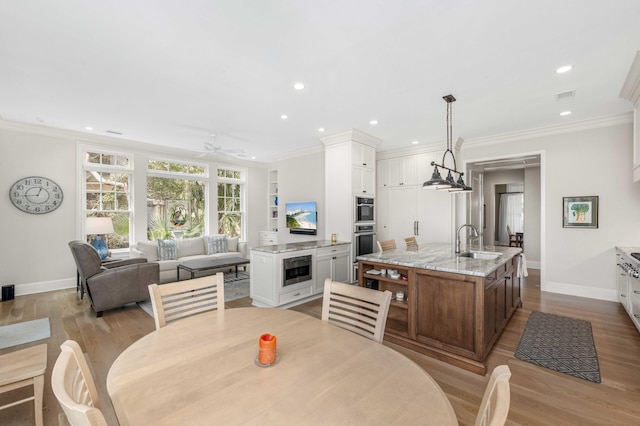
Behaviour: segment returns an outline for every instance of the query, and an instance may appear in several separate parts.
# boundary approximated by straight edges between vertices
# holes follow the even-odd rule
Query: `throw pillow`
[[[158,240],[158,252],[159,260],[177,260],[177,246],[175,240]]]
[[[137,249],[142,252],[147,261],[151,262],[159,260],[158,255],[158,244],[153,241],[139,241],[136,246]]]
[[[227,235],[227,247],[229,252],[237,252],[238,250],[238,243],[239,237],[228,237]]]
[[[225,234],[220,236],[205,236],[206,254],[210,255],[211,254],[227,252],[228,250],[227,242]]]

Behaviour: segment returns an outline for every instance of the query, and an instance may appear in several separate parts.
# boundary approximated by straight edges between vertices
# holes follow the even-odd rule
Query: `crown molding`
[[[550,136],[594,129],[598,128],[609,127],[626,124],[633,123],[633,112],[616,115],[586,120],[565,124],[504,134],[479,138],[465,140],[465,147],[474,146],[492,145],[516,141]]]
[[[361,143],[375,148],[382,140],[372,135],[366,133],[357,129],[351,129],[344,131],[325,136],[320,138],[323,144],[327,146],[344,142],[352,141]]]
[[[276,158],[276,162],[281,161],[293,159],[313,154],[320,153],[324,153],[324,149],[323,145],[316,145],[311,147],[310,147],[288,152],[281,155]]]
[[[634,105],[638,105],[638,101],[640,100],[640,50],[636,52],[635,57],[623,86],[620,93],[620,97],[627,100],[631,101]]]

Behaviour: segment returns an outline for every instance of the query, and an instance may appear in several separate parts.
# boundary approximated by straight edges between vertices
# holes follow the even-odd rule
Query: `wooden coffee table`
[[[206,259],[187,261],[177,266],[177,281],[180,281],[180,269],[184,270],[190,273],[190,279],[195,279],[195,273],[205,271],[227,267],[235,266],[236,279],[238,276],[238,265],[245,265],[250,263],[249,259],[238,257],[227,257],[229,258],[215,259]]]

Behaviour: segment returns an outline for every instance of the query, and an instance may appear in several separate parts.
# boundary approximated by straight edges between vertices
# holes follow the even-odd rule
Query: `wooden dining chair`
[[[396,245],[395,240],[391,239],[393,240],[388,240],[380,242],[381,241],[377,241],[377,244],[380,252],[396,249]]]
[[[409,251],[418,251],[418,245],[415,236],[413,236],[405,238],[406,249]]]
[[[483,397],[476,419],[475,426],[501,426],[505,424],[508,415],[510,404],[510,387],[509,382],[511,375],[510,368],[506,365],[499,365],[493,371]]]
[[[155,284],[149,285],[149,290],[152,303],[156,329],[162,328],[169,322],[192,315],[212,310],[224,310],[224,279],[223,272],[217,274],[194,279],[159,285]]]
[[[34,407],[34,417],[36,426],[43,426],[43,400],[44,376],[47,365],[47,344],[41,344],[0,355],[0,394],[7,393],[10,397],[6,399],[4,394],[1,401],[8,402],[7,404],[0,406],[0,410],[6,409],[24,403],[33,401]],[[33,386],[33,396],[25,397],[24,393],[14,391],[21,388],[25,388],[28,386]],[[23,399],[18,400],[12,399],[11,396]]]
[[[326,279],[324,287],[323,302],[321,319],[328,322],[378,342],[382,342],[392,294],[389,290],[379,291]]]
[[[54,365],[51,377],[52,390],[64,412],[69,423],[73,426],[107,426],[106,420],[100,408],[100,403],[95,383],[87,362],[78,343],[72,340],[66,340],[61,346],[61,352]]]

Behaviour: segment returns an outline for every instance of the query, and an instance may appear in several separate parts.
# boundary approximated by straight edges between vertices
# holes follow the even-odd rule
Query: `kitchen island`
[[[359,256],[359,285],[384,291],[389,289],[395,296],[399,291],[405,295],[402,299],[392,299],[385,332],[385,341],[396,344],[479,374],[486,374],[486,358],[514,311],[521,306],[521,287],[517,272],[521,248],[484,246],[456,255],[449,244],[432,243],[422,246],[417,252],[399,249]],[[390,276],[389,269],[397,271],[399,278]]]

